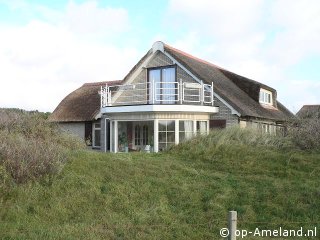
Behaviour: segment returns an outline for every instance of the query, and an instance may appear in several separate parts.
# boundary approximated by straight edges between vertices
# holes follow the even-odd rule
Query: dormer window
[[[260,89],[259,101],[260,103],[269,105],[273,105],[272,103],[273,101],[272,92],[265,89],[260,88],[262,89]]]

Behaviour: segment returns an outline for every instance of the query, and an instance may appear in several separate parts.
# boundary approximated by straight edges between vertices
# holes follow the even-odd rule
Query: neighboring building
[[[309,118],[320,118],[320,105],[304,105],[297,113],[296,115],[300,118],[304,119]]]
[[[121,82],[109,82],[90,84],[86,84],[65,98],[53,113],[51,119],[60,123],[71,131],[73,127],[80,133],[79,126],[74,127],[75,123],[81,124],[82,137],[86,138],[85,129],[86,123],[95,123],[99,118],[101,135],[100,139],[101,151],[130,151],[149,150],[157,152],[190,138],[196,134],[207,134],[210,128],[222,128],[233,125],[248,126],[259,128],[266,132],[275,132],[283,130],[283,123],[294,115],[279,102],[278,103],[276,90],[268,86],[233,73],[203,60],[197,58],[160,42],[155,42],[152,47],[147,53],[133,68]],[[90,94],[86,94],[86,89],[90,87]],[[101,106],[99,101],[101,95]]]

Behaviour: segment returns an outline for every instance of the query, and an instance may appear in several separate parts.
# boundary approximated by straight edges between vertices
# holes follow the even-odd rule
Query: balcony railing
[[[208,106],[213,105],[213,85],[201,83],[177,82],[156,82],[155,81],[148,83],[143,83],[107,86],[101,86],[101,107],[132,105],[151,104],[181,104],[202,105],[206,105]]]

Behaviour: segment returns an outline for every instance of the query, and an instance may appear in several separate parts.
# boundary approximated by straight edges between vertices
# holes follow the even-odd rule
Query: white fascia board
[[[95,116],[94,119],[96,120],[100,119],[102,115],[100,110]]]
[[[199,83],[201,84],[201,80],[193,74],[186,68],[173,57],[168,53],[164,51],[164,54],[168,57],[176,64],[180,67],[192,77]],[[239,116],[240,118],[241,114],[237,111],[229,104],[217,94],[213,91],[214,96],[216,97],[222,102],[230,109],[232,114],[235,114]]]
[[[137,113],[138,112],[179,112],[200,113],[218,113],[219,109],[218,107],[208,106],[186,105],[134,105],[132,106],[120,106],[106,107],[101,109],[102,114],[103,113],[128,113],[133,112]]]

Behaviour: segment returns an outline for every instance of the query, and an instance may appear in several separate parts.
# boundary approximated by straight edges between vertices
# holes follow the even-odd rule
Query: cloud
[[[293,1],[288,0],[272,1],[261,0],[255,1],[237,1],[201,0],[197,1],[187,0],[170,0],[168,10],[168,17],[175,26],[184,26],[184,33],[180,36],[181,40],[171,43],[192,50],[192,53],[237,73],[270,85],[278,90],[279,99],[294,110],[300,107],[305,100],[304,104],[320,102],[319,89],[315,79],[296,79],[295,83],[288,72],[297,65],[301,63],[310,56],[320,57],[320,5],[317,0],[305,1],[301,0]],[[299,92],[296,82],[306,82],[306,87]]]
[[[127,12],[123,9],[99,8],[95,2],[79,4],[70,3],[62,14],[46,7],[28,5],[26,11],[30,8],[35,11],[43,11],[47,18],[58,16],[57,21],[50,19],[34,19],[22,26],[0,26],[0,64],[1,68],[0,75],[0,101],[1,107],[18,107],[28,109],[37,109],[43,111],[52,111],[65,96],[86,82],[90,82],[121,79],[135,63],[141,54],[134,47],[117,47],[114,43],[129,26]],[[119,23],[119,29],[113,26],[115,22]],[[94,36],[98,39],[91,39],[88,35]],[[101,21],[100,25],[94,21]],[[81,27],[86,22],[86,26]]]

